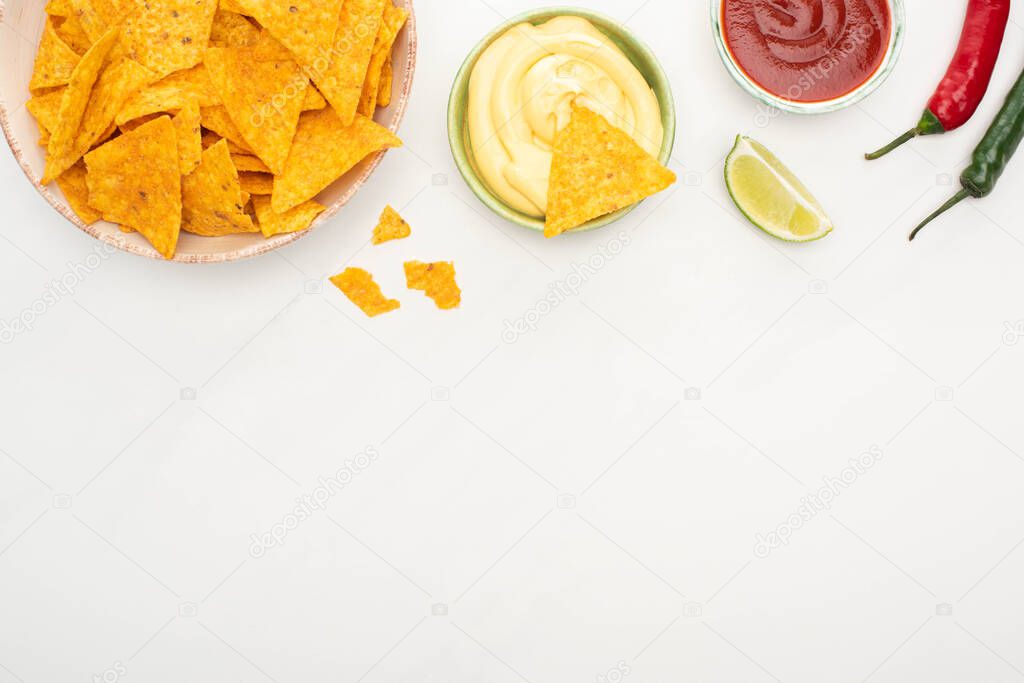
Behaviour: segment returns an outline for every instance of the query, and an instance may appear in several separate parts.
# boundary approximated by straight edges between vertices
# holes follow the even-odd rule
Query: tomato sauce
[[[851,93],[871,78],[883,63],[892,38],[893,17],[888,0],[723,0],[722,18],[723,36],[735,63],[752,80],[762,88],[783,99],[799,102],[819,102],[835,99]]]

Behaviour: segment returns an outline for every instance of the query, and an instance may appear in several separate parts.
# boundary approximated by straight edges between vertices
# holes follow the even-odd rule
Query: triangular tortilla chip
[[[385,64],[390,56],[396,39],[408,16],[408,11],[394,6],[389,3],[385,7],[383,18],[373,49],[373,55],[370,62],[363,87],[358,111],[365,116],[372,117],[376,108],[383,69]]]
[[[87,154],[85,160],[88,170],[89,204],[102,213],[106,220],[135,228],[168,260],[174,256],[182,222],[182,191],[175,129],[170,117],[164,116],[128,133]]]
[[[47,161],[43,180],[44,184],[53,180],[73,165],[77,158],[67,158],[74,155],[74,146],[95,84],[111,50],[118,40],[121,32],[115,28],[107,32],[83,57],[74,70],[70,82],[63,95],[57,124],[53,130],[48,149]]]
[[[30,90],[34,92],[38,90],[66,85],[70,82],[73,71],[81,59],[79,55],[61,39],[54,27],[54,20],[48,16],[35,59],[34,69],[29,86]]]
[[[125,23],[124,42],[128,55],[148,68],[160,77],[195,66],[201,62],[209,41],[213,18],[217,5],[217,0],[146,0],[138,3],[135,11],[130,14]]]
[[[393,91],[393,65],[392,56],[389,54],[384,66],[382,72],[378,94],[377,106],[381,108],[385,108],[389,106],[391,102]]]
[[[318,58],[328,59],[337,29],[342,0],[238,0],[238,4],[245,9],[244,13],[252,16],[292,53],[302,67],[311,68]]]
[[[177,72],[141,90],[130,98],[116,118],[117,125],[121,125],[132,120],[155,113],[169,113],[178,110],[191,100],[197,100],[200,107],[213,107],[221,104],[219,96],[215,93],[207,71],[204,65],[200,64],[190,69]]]
[[[374,280],[372,274],[362,269],[349,267],[344,272],[330,278],[331,282],[354,304],[360,308],[368,317],[374,317],[400,308],[400,302],[396,300],[389,300],[383,295],[380,287]]]
[[[96,82],[86,110],[75,146],[76,161],[94,146],[112,135],[116,125],[114,121],[115,115],[129,98],[153,79],[152,73],[131,59],[125,59],[116,65],[108,67]]]
[[[58,36],[78,55],[84,55],[93,43],[86,32],[80,20],[77,15],[73,14],[64,19],[56,26],[55,30]]]
[[[36,120],[42,129],[51,134],[58,124],[64,88],[31,98],[26,104],[26,108]]]
[[[270,196],[258,195],[252,197],[252,201],[260,229],[265,237],[271,237],[275,235],[302,231],[307,229],[318,215],[327,208],[314,201],[305,202],[282,214],[273,211]]]
[[[389,241],[407,238],[411,235],[411,229],[408,223],[390,206],[386,206],[379,219],[379,223],[375,228],[373,232],[372,239],[373,244],[378,245]]]
[[[291,147],[309,83],[300,66],[295,61],[277,62],[259,62],[254,59],[250,50],[245,48],[211,48],[206,53],[205,62],[212,82],[223,102],[225,109],[248,146],[275,173],[282,172]]]
[[[231,159],[226,142],[222,141],[203,152],[200,166],[193,172],[182,179],[182,229],[195,234],[212,237],[243,233],[259,232],[250,217],[244,213],[244,203],[237,173]]]
[[[88,204],[89,195],[86,177],[86,166],[81,160],[62,174],[56,181],[72,209],[86,225],[91,225],[102,218],[101,214]]]
[[[344,126],[332,107],[302,114],[284,172],[276,177],[273,198],[274,210],[281,214],[314,197],[372,153],[391,147],[401,147],[402,141],[389,130],[358,114],[351,126]]]
[[[584,107],[574,105],[570,122],[555,138],[549,188],[545,236],[550,238],[582,225],[593,219],[632,205],[667,188],[676,181],[676,175],[664,167],[644,150],[626,133],[610,124],[604,117]]]
[[[330,53],[320,59],[307,71],[321,92],[337,113],[344,125],[350,125],[355,118],[375,42],[382,20],[386,0],[345,0],[341,10],[337,33]]]
[[[186,176],[195,171],[202,161],[203,150],[202,141],[202,131],[200,117],[200,109],[197,102],[193,100],[185,105],[172,120],[176,131],[179,160],[179,165],[182,176]]]

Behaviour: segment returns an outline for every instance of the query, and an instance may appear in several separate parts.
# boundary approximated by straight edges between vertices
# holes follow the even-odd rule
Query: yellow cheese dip
[[[658,99],[640,72],[615,44],[589,21],[580,17],[560,16],[538,26],[526,23],[515,26],[495,40],[481,55],[472,72],[469,89],[468,117],[470,140],[478,172],[493,193],[516,210],[531,216],[542,217],[546,214],[553,141],[557,132],[567,126],[574,101],[599,113],[628,134],[653,157],[660,154],[664,133]]]

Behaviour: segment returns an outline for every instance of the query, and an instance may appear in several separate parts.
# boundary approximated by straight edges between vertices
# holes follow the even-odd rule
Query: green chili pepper
[[[993,192],[1007,165],[1024,138],[1024,72],[1011,90],[1003,107],[973,154],[971,165],[963,172],[960,179],[962,190],[916,228],[909,238],[913,240],[925,226],[962,201],[968,198],[984,198]]]

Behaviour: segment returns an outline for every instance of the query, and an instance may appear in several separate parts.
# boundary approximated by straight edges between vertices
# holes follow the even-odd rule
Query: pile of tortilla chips
[[[47,154],[43,183],[57,182],[72,208],[86,224],[104,219],[145,237],[164,258],[173,259],[181,231],[211,237],[249,233],[271,236],[305,230],[324,209],[315,197],[371,154],[403,144],[395,135],[372,120],[377,108],[391,103],[392,50],[409,12],[384,0],[48,0],[44,29],[29,87],[32,96],[26,106],[37,122]]]

